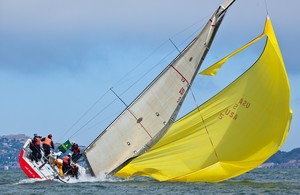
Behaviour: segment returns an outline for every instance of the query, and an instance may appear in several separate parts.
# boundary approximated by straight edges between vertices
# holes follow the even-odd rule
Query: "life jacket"
[[[34,145],[36,146],[40,146],[41,140],[41,138],[37,138],[39,137],[35,138],[35,142]]]
[[[74,154],[80,153],[80,146],[79,148],[78,144],[72,145],[72,148],[71,149]]]
[[[69,158],[71,157],[67,156],[64,156],[63,160],[63,164],[69,164]]]
[[[50,138],[46,137],[43,143],[44,144],[50,146],[51,146],[51,144],[52,140]]]
[[[80,153],[80,147],[79,146],[74,150],[74,153],[77,153],[75,154]]]

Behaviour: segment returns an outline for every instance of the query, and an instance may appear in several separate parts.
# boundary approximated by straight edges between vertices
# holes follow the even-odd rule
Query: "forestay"
[[[168,67],[139,95],[87,148],[84,153],[93,175],[98,175],[101,173],[112,174],[127,164],[130,160],[146,151],[161,138],[173,123],[178,113],[182,103],[193,80],[212,42],[214,36],[222,20],[226,10],[235,0],[227,0],[221,5],[213,15],[202,31]]]

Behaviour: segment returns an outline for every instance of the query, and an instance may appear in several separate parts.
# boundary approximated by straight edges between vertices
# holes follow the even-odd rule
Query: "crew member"
[[[75,163],[71,162],[70,166],[71,170],[71,173],[70,173],[72,177],[76,177],[74,178],[78,179],[78,172],[79,168],[78,167]]]
[[[37,163],[41,158],[41,150],[40,145],[41,141],[41,137],[36,134],[34,134],[34,136],[30,144],[30,148],[32,151],[31,160],[33,161],[34,159]]]
[[[53,165],[56,165],[58,167],[59,171],[59,176],[63,177],[61,176],[63,176],[63,171],[62,166],[63,168],[63,163],[62,159],[56,158],[54,158],[53,161]]]
[[[51,147],[54,151],[54,145],[52,139],[52,134],[49,134],[48,137],[41,138],[43,139],[40,141],[43,141],[43,148],[45,153],[45,157],[49,157],[47,156],[51,153],[50,152]]]
[[[64,156],[63,161],[63,168],[62,166],[63,170],[64,175],[65,174],[70,170],[71,158],[71,153],[67,154],[69,155]]]
[[[80,148],[76,142],[74,141],[72,142],[71,151],[73,152],[72,155],[72,160],[73,162],[77,162],[77,161],[81,156],[80,152]]]

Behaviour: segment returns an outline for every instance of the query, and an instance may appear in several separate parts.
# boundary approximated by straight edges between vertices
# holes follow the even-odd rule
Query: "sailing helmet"
[[[38,136],[37,135],[37,133],[34,133],[34,137]]]
[[[73,154],[69,153],[68,156],[71,156]]]
[[[51,138],[52,138],[52,134],[49,134],[48,137]]]
[[[73,141],[72,140],[72,144],[75,144],[77,142]]]

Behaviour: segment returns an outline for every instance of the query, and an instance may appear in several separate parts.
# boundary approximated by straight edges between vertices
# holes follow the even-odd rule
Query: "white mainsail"
[[[135,157],[145,152],[162,137],[175,120],[181,106],[189,88],[203,61],[208,51],[217,30],[222,20],[227,9],[235,0],[226,0],[217,10],[210,19],[201,32],[167,67],[126,109],[88,146],[84,153],[92,174],[97,176],[101,173],[112,174],[120,169],[128,163]]]

